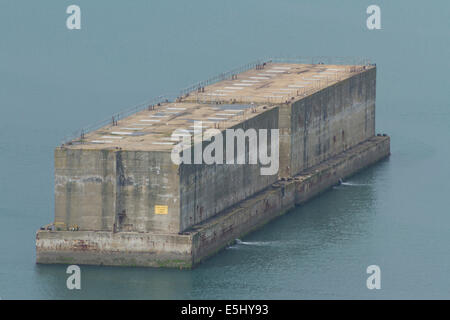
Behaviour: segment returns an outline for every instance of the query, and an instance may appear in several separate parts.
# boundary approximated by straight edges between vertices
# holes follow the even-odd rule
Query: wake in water
[[[362,184],[350,182],[345,182],[341,179],[339,179],[338,186],[369,186],[369,184]]]
[[[235,239],[235,243],[227,248],[228,249],[235,249],[239,247],[240,246],[270,246],[275,244],[277,242],[265,241],[250,241],[250,242],[239,240],[241,239]]]
[[[241,245],[247,245],[262,246],[266,246],[271,244],[274,242],[249,242],[241,241],[240,239],[236,239],[235,242],[236,244]]]
[[[348,182],[343,182],[339,185],[350,186],[369,186],[369,184],[363,184]]]

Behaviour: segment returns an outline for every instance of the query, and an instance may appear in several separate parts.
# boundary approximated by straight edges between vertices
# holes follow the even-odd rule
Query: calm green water
[[[129,298],[141,299],[310,298],[450,298],[450,144],[449,36],[450,6],[449,1],[375,1],[382,9],[382,30],[370,31],[366,28],[366,9],[373,1],[302,1],[298,0],[210,1],[93,1],[44,1],[0,0],[0,297],[4,299]],[[392,158],[349,179],[347,185],[337,187],[243,239],[246,243],[229,248],[192,271],[97,267],[82,267],[82,290],[75,292],[66,289],[65,266],[35,266],[35,230],[53,220],[53,150],[65,135],[129,106],[160,94],[172,91],[260,57],[283,55],[367,56],[375,59],[378,67],[377,105],[377,132],[388,132],[392,138]],[[65,8],[74,2],[82,8],[82,31],[68,31],[65,26]],[[372,264],[380,265],[382,290],[367,290],[366,285],[366,267]]]

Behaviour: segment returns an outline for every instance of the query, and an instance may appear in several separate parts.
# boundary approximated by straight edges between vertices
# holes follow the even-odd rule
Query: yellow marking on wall
[[[162,205],[155,205],[155,214],[164,215],[168,214],[168,206]]]

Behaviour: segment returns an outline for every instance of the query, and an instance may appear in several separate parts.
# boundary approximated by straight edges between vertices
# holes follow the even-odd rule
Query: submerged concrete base
[[[271,187],[202,223],[193,227],[182,234],[157,234],[130,232],[121,232],[115,233],[100,231],[38,231],[36,237],[37,263],[83,264],[121,266],[140,266],[190,268],[223,248],[232,242],[292,208],[323,192],[343,179],[372,164],[390,155],[390,138],[386,136],[376,136],[308,170],[297,176],[279,181]]]

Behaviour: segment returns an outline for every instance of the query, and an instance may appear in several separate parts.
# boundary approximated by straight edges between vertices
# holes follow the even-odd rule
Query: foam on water
[[[267,246],[273,244],[273,242],[267,241],[250,241],[250,242],[239,240],[241,239],[236,239],[235,242],[237,245],[241,245],[258,246]]]
[[[341,185],[348,186],[369,186],[369,184],[362,184],[350,182],[341,182]]]

